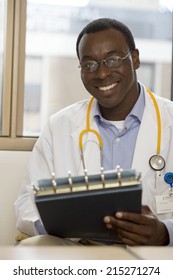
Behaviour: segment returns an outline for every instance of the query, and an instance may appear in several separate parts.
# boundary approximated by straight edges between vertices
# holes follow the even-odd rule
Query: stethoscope
[[[155,171],[159,171],[163,170],[165,166],[165,162],[164,158],[160,155],[161,147],[161,140],[162,136],[161,131],[161,120],[159,108],[156,100],[152,92],[147,88],[146,89],[148,93],[152,99],[155,109],[156,113],[158,130],[157,133],[157,143],[156,154],[150,157],[149,162],[150,167]],[[97,138],[100,151],[100,165],[102,168],[102,151],[103,145],[101,137],[97,130],[92,129],[90,126],[90,117],[91,109],[94,99],[94,97],[92,97],[88,105],[86,119],[86,128],[83,130],[81,132],[79,136],[79,146],[81,154],[81,160],[83,165],[83,169],[86,170],[85,160],[84,157],[84,153],[83,149],[84,147],[82,139],[83,139],[84,134],[89,133],[89,132],[94,133]]]

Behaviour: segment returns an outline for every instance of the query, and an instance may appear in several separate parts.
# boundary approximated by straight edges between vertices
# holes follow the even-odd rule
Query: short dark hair
[[[126,25],[121,22],[114,19],[108,18],[100,18],[91,22],[85,26],[79,34],[76,43],[76,52],[79,59],[79,51],[78,47],[82,37],[86,34],[93,33],[109,29],[111,29],[111,28],[119,31],[123,34],[126,40],[130,50],[134,50],[135,48],[135,42],[132,34],[130,30]]]

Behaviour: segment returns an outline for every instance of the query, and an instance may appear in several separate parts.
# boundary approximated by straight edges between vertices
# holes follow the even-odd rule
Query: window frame
[[[2,135],[0,138],[0,150],[8,150],[31,151],[38,137],[30,137],[16,136],[18,135],[22,135],[23,127],[23,118],[20,116],[23,116],[24,105],[24,85],[25,63],[25,45],[26,23],[26,0],[7,0],[7,7],[6,30],[6,46],[4,62],[4,90],[2,124]]]

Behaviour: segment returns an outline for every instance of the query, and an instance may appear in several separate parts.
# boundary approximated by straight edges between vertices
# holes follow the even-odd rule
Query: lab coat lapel
[[[150,110],[149,111],[147,107],[145,108],[142,120],[138,134],[132,165],[132,167],[140,172],[142,172],[142,176],[144,176],[147,172],[150,167],[149,166],[149,160],[152,155],[156,154],[157,142],[157,127],[156,125],[157,121],[155,117],[152,112],[156,113],[155,112],[155,110],[154,106],[151,107],[154,107]]]
[[[97,138],[96,138],[95,134],[91,133],[85,133],[83,137],[83,147],[85,163],[88,174],[96,173],[100,171],[100,151]],[[77,115],[73,117],[73,121],[74,121],[77,127],[72,133],[71,135],[75,143],[80,155],[79,142],[79,136],[82,130],[86,129],[86,116],[87,108],[83,109],[82,107],[81,111],[79,111]],[[92,113],[93,113],[91,110],[91,128],[98,131],[98,128],[95,122]],[[78,171],[78,174],[83,174],[83,166],[81,161],[80,164]]]
[[[157,141],[158,125],[156,113],[154,105],[148,93],[145,93],[145,98],[146,104],[142,120],[138,134],[135,150],[132,164],[132,168],[134,168],[141,172],[142,172],[142,176],[145,176],[149,169],[151,169],[149,164],[149,160],[151,156],[155,155],[157,152]],[[165,158],[167,153],[165,147],[166,149],[169,139],[170,139],[169,134],[169,122],[165,115],[164,108],[161,104],[159,106],[159,100],[157,100],[161,117],[161,126],[162,130],[161,137],[161,155]]]

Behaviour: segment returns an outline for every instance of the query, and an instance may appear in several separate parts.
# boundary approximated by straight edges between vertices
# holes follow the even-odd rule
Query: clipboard
[[[140,213],[141,211],[141,196],[142,192],[141,179],[141,174],[134,170],[122,170],[119,168],[111,172],[103,172],[103,168],[99,174],[88,175],[85,170],[83,176],[72,176],[70,172],[69,172],[67,177],[56,178],[54,173],[51,179],[47,179],[39,180],[33,188],[35,195],[35,203],[44,226],[48,234],[64,238],[70,238],[91,239],[101,241],[112,241],[117,243],[121,243],[116,233],[111,230],[107,229],[103,221],[103,217],[107,215],[113,215],[118,211],[124,211]]]

